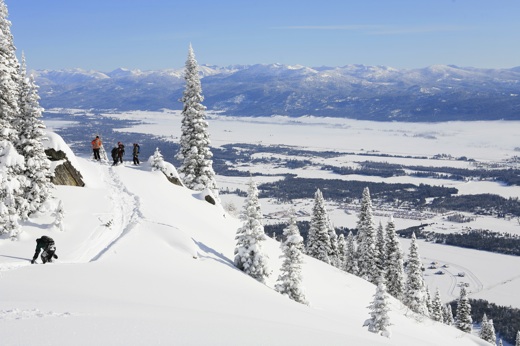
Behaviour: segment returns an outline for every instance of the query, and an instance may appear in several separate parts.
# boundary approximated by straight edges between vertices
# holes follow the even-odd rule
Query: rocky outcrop
[[[210,195],[206,195],[204,198],[206,202],[211,203],[209,204],[215,205],[216,203],[214,198]]]
[[[48,159],[52,162],[52,166],[54,167],[54,177],[50,179],[53,184],[58,185],[78,186],[82,187],[85,186],[82,175],[70,162],[63,151],[50,148],[45,150]]]
[[[168,181],[172,183],[173,184],[180,186],[184,186],[178,177],[172,176],[174,175],[169,175],[164,172],[163,172],[165,175]]]

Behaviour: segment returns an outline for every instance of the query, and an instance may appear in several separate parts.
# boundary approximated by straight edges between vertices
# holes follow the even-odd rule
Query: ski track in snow
[[[106,164],[101,164],[99,168],[100,172],[108,186],[109,190],[109,194],[113,207],[111,213],[103,214],[104,218],[110,217],[111,226],[103,225],[94,230],[89,237],[89,241],[84,244],[78,249],[76,257],[72,259],[69,263],[81,263],[95,261],[102,257],[109,250],[123,237],[136,227],[140,222],[144,218],[140,209],[141,204],[138,196],[130,192],[121,180],[118,173],[118,167],[107,166]],[[0,273],[6,271],[14,270],[31,265],[29,261],[27,263],[15,262],[0,264]]]
[[[493,284],[482,289],[481,291],[487,291],[492,289],[501,285],[504,285],[510,283],[519,279],[520,279],[520,274],[509,279],[499,282],[495,284]]]
[[[102,257],[109,250],[122,238],[138,225],[143,218],[140,208],[141,203],[138,196],[130,192],[121,180],[117,172],[119,168],[115,167],[109,167],[105,176],[105,178],[110,188],[110,197],[114,206],[113,215],[113,223],[110,227],[114,230],[112,240],[99,251],[90,261],[95,261]]]

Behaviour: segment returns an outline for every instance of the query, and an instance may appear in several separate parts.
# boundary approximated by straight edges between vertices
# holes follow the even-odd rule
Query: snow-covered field
[[[282,116],[250,118],[219,116],[215,114],[209,114],[210,131],[213,147],[231,143],[260,143],[266,145],[289,145],[318,151],[331,150],[346,152],[380,152],[393,155],[409,156],[431,156],[437,154],[450,154],[455,157],[466,156],[477,160],[499,161],[519,154],[520,146],[520,121],[484,121],[462,122],[420,123],[385,122],[376,122],[337,118],[308,117],[292,118]],[[166,111],[160,112],[150,112],[140,111],[103,115],[123,119],[142,120],[144,124],[121,130],[158,135],[174,139],[180,135],[180,111]]]
[[[308,117],[294,118],[283,117],[241,118],[220,116],[216,114],[209,114],[210,132],[213,145],[218,147],[225,144],[242,143],[269,145],[286,145],[313,151],[323,151],[330,150],[347,154],[329,159],[293,156],[292,159],[306,159],[318,164],[356,167],[356,161],[376,161],[396,164],[438,167],[475,168],[469,161],[420,159],[415,157],[431,157],[437,154],[446,154],[456,158],[464,156],[485,164],[502,163],[520,154],[520,121],[490,121],[431,123],[388,123],[353,120],[349,119]],[[460,194],[472,194],[485,193],[496,194],[507,198],[520,196],[520,186],[507,186],[498,182],[484,181],[461,181],[404,176],[387,178],[356,175],[344,176],[321,170],[316,166],[293,169],[274,167],[270,165],[247,164],[236,168],[243,171],[273,174],[281,176],[257,177],[259,183],[282,179],[282,174],[291,173],[303,178],[339,179],[373,182],[426,184],[457,188]],[[426,229],[442,233],[460,231],[462,227],[520,234],[520,222],[516,219],[499,219],[480,215],[473,221],[463,224],[446,222],[443,215],[421,215],[413,219],[406,216],[395,215],[398,229],[415,226],[422,222],[432,224]],[[169,141],[177,141],[180,135],[180,111],[166,111],[160,112],[148,112],[140,111],[103,115],[127,120],[141,120],[143,124],[117,130],[157,135]],[[355,227],[356,213],[345,213],[341,206],[331,204],[330,209],[335,226]],[[221,188],[246,190],[248,178],[219,176],[218,183]],[[279,222],[268,216],[283,213],[289,206],[275,203],[271,200],[264,200],[264,214],[268,215],[266,222]],[[304,214],[310,212],[311,204],[307,201],[296,201],[294,207]],[[223,195],[222,201],[240,206],[243,198],[232,195]],[[395,157],[361,156],[346,153],[370,153],[400,156]],[[380,211],[380,216],[383,220],[392,213]],[[254,157],[261,157],[267,154],[259,153]]]
[[[113,167],[77,157],[76,162],[86,181],[86,188],[57,186],[47,211],[23,224],[23,232],[19,241],[0,239],[0,336],[2,345],[303,345],[486,345],[484,341],[456,329],[413,315],[397,301],[392,301],[391,321],[392,335],[390,339],[369,332],[362,325],[369,315],[367,307],[375,291],[373,285],[311,258],[306,258],[303,275],[309,306],[297,304],[272,290],[278,274],[280,249],[276,241],[267,239],[265,246],[273,273],[265,286],[237,270],[233,266],[234,235],[241,222],[225,213],[221,206],[214,206],[204,201],[198,193],[169,183],[160,172],[153,171],[147,162],[137,167],[129,164]],[[56,240],[58,259],[54,264],[30,264],[36,239],[45,233]],[[54,229],[50,214],[59,199],[65,208],[64,232]],[[449,258],[450,262],[457,263],[457,258]]]

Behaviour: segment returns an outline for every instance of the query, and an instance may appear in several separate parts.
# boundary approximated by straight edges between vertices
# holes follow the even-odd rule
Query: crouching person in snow
[[[41,257],[42,263],[51,262],[59,257],[55,253],[56,249],[54,240],[47,236],[43,236],[36,240],[37,244],[36,248],[35,253],[31,262],[33,265],[41,251],[42,251]]]

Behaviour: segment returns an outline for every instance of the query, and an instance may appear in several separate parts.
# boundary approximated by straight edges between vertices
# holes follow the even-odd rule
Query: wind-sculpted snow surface
[[[390,339],[368,332],[362,325],[369,315],[368,306],[375,291],[374,285],[306,256],[302,270],[303,283],[310,306],[299,304],[276,292],[274,288],[281,264],[279,243],[267,238],[264,249],[269,255],[270,267],[276,270],[264,285],[236,269],[233,264],[234,236],[241,222],[227,214],[219,204],[214,205],[195,197],[196,192],[170,183],[163,174],[144,162],[140,167],[125,164],[113,167],[77,157],[78,164],[87,184],[85,188],[58,186],[55,194],[65,206],[64,232],[52,228],[52,219],[45,212],[24,224],[20,241],[0,240],[0,333],[2,345],[160,345],[406,345],[486,345],[477,338],[424,318],[419,320],[400,303],[391,298],[389,316],[393,333]],[[31,265],[29,261],[34,250],[35,239],[44,234],[55,238],[59,259],[56,263]]]

